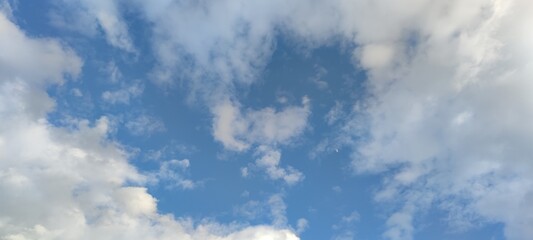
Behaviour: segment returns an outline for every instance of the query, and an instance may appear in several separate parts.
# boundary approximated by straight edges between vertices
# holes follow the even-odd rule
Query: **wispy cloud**
[[[150,135],[158,132],[162,132],[166,130],[165,124],[159,119],[155,117],[145,114],[141,114],[131,119],[126,121],[125,126],[132,134],[140,136],[143,135]]]
[[[138,97],[142,94],[144,90],[144,86],[139,82],[135,82],[128,86],[127,85],[120,89],[113,91],[104,91],[102,94],[102,99],[106,102],[110,103],[111,104],[129,104],[132,99]]]

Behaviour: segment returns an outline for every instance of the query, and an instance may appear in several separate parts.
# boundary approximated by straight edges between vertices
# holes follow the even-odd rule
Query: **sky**
[[[533,52],[533,2],[529,0],[296,0],[292,1],[204,0],[48,0],[38,1],[0,0],[0,239],[11,240],[115,239],[142,240],[385,240],[452,239],[529,240],[533,234]]]

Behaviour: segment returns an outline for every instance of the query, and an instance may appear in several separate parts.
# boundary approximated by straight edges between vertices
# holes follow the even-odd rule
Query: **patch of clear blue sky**
[[[335,44],[304,52],[294,41],[278,36],[275,51],[269,63],[255,83],[238,97],[245,107],[256,109],[267,107],[280,108],[284,105],[276,101],[279,96],[285,96],[291,104],[298,104],[303,96],[308,96],[312,103],[312,112],[309,122],[310,127],[296,143],[282,148],[282,166],[291,165],[305,174],[305,181],[291,187],[267,179],[265,175],[259,172],[248,178],[240,177],[240,168],[255,160],[252,153],[231,153],[224,151],[221,145],[212,139],[210,114],[200,105],[186,103],[186,89],[178,87],[165,91],[150,82],[148,74],[156,62],[151,52],[149,26],[133,13],[126,14],[129,30],[139,54],[139,58],[108,45],[102,34],[93,37],[52,27],[49,23],[48,14],[52,7],[59,7],[47,1],[19,1],[15,13],[17,24],[31,36],[57,38],[71,46],[84,61],[83,71],[77,81],[70,81],[63,85],[51,87],[49,93],[57,100],[57,110],[49,115],[49,119],[53,124],[62,125],[61,120],[67,115],[94,120],[102,116],[120,117],[127,119],[142,113],[158,117],[165,123],[166,131],[145,136],[134,136],[121,125],[111,137],[131,149],[139,149],[140,153],[133,157],[132,162],[142,171],[151,171],[158,167],[158,163],[147,158],[146,152],[179,145],[182,150],[169,151],[161,160],[190,158],[191,167],[188,177],[197,180],[204,180],[203,186],[193,190],[184,190],[151,184],[149,191],[158,199],[159,211],[166,213],[172,213],[179,217],[188,216],[198,219],[208,217],[224,222],[238,221],[243,218],[235,213],[233,209],[251,200],[264,201],[273,194],[282,193],[287,206],[287,216],[290,224],[296,226],[297,218],[307,218],[311,227],[301,235],[302,239],[327,239],[346,230],[354,231],[356,239],[380,239],[385,228],[384,223],[390,207],[373,203],[372,195],[380,186],[380,176],[356,176],[349,170],[350,158],[349,149],[327,152],[311,159],[310,154],[321,140],[334,134],[338,125],[328,126],[323,117],[337,101],[344,103],[344,110],[348,111],[353,103],[365,97],[365,74],[361,70],[355,69],[348,51]],[[451,232],[443,220],[447,213],[431,209],[423,218],[415,220],[426,224],[415,233],[416,239],[502,239],[501,226],[490,224],[464,232]],[[131,100],[130,104],[109,105],[101,99],[102,92],[120,89],[120,83],[111,83],[106,68],[110,62],[115,62],[122,74],[121,83],[127,85],[139,79],[144,85],[144,93],[140,98]],[[355,211],[359,213],[361,220],[348,224],[341,223],[341,218]],[[312,79],[321,71],[320,80],[327,82],[327,88],[320,88]],[[252,224],[270,223],[268,217],[263,216],[250,220]],[[83,94],[82,98],[72,95],[71,88],[79,88]],[[340,193],[333,190],[334,186],[340,187]]]

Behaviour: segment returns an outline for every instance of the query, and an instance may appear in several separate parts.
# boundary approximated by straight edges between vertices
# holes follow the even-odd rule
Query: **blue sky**
[[[443,1],[293,1],[121,1],[60,0],[56,1],[0,1],[0,119],[4,123],[0,130],[0,224],[0,239],[185,239],[264,240],[329,239],[333,240],[494,239],[523,240],[533,235],[533,204],[532,117],[533,35],[529,29],[533,5],[528,0],[455,2]]]

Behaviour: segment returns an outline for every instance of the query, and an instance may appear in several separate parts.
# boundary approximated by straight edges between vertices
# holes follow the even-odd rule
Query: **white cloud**
[[[100,30],[104,33],[106,41],[113,46],[132,53],[136,52],[128,32],[127,26],[122,18],[118,8],[119,1],[93,0],[81,0],[76,2],[66,1],[57,2],[57,8],[49,14],[51,24],[57,27],[69,30],[77,31],[90,36],[95,36]]]
[[[3,197],[0,206],[0,238],[12,240],[27,239],[210,239],[236,240],[255,239],[294,240],[300,239],[291,231],[270,226],[232,226],[206,222],[195,224],[189,219],[176,219],[170,215],[162,215],[157,212],[157,201],[142,185],[147,178],[128,163],[127,154],[118,144],[108,139],[106,135],[110,130],[109,120],[104,117],[93,123],[83,119],[74,120],[71,128],[56,127],[47,122],[46,114],[53,109],[54,101],[45,92],[50,83],[61,83],[65,75],[75,76],[80,72],[81,61],[72,51],[51,39],[30,39],[16,26],[0,14],[0,90],[0,118],[2,122],[0,129],[0,189]],[[175,165],[185,167],[187,162],[180,161]]]
[[[317,65],[316,67],[315,65],[315,74],[311,79],[312,83],[315,84],[316,87],[321,90],[325,90],[329,87],[328,82],[323,79],[324,76],[327,75],[328,71],[323,67]]]
[[[336,186],[332,187],[332,190],[337,193],[341,193],[342,192],[342,188],[339,186]]]
[[[242,167],[241,170],[241,176],[244,177],[248,177],[250,173],[249,174],[249,169],[246,167]]]
[[[387,221],[386,224],[389,228],[384,234],[385,237],[392,240],[396,240],[413,239],[413,234],[414,228],[412,222],[413,214],[410,212],[397,212],[390,216]]]
[[[221,1],[192,3],[180,2],[161,2],[151,3],[138,1],[146,19],[154,24],[154,41],[153,46],[159,61],[159,65],[154,74],[156,82],[169,83],[182,74],[195,79],[190,83],[195,91],[204,91],[208,93],[214,89],[203,89],[207,80],[217,86],[228,86],[233,81],[244,83],[249,83],[253,81],[258,73],[268,60],[271,54],[273,46],[273,32],[272,17],[278,10],[269,3],[258,3],[250,4],[245,1]],[[194,63],[189,64],[182,61],[187,57]]]
[[[16,4],[15,3],[15,7],[12,7],[9,1],[5,0],[1,0],[3,1],[0,1],[0,12],[4,14],[6,18],[11,19],[13,19],[13,8],[17,9],[16,8]]]
[[[353,211],[352,213],[346,216],[343,216],[342,218],[342,222],[348,223],[352,223],[356,222],[360,220],[360,215],[357,211]]]
[[[250,146],[257,145],[256,154],[262,156],[256,162],[255,166],[265,170],[269,177],[274,180],[282,180],[291,185],[301,181],[304,177],[300,171],[294,169],[290,166],[286,169],[280,167],[281,152],[270,147],[282,144],[287,144],[299,135],[303,133],[307,125],[307,120],[310,113],[308,97],[304,97],[302,101],[302,106],[290,106],[278,111],[271,108],[266,108],[259,110],[249,110],[242,113],[238,104],[228,101],[217,105],[214,110],[213,134],[216,140],[220,141],[226,148],[237,151],[242,151],[247,150]],[[240,173],[244,176],[249,176],[249,168],[243,168]]]
[[[344,117],[343,109],[343,105],[341,102],[337,101],[336,100],[335,104],[328,112],[324,117],[324,118],[328,125],[332,125],[337,122],[340,118]]]
[[[114,91],[104,91],[102,94],[102,98],[103,100],[112,104],[129,104],[131,99],[135,98],[139,96],[143,93],[144,89],[144,86],[139,82],[134,82],[129,86],[125,86],[121,89]]]
[[[291,186],[304,180],[305,177],[303,173],[295,169],[291,166],[284,167],[280,166],[281,156],[281,151],[270,147],[265,145],[258,146],[254,155],[259,158],[256,159],[254,164],[250,164],[246,167],[242,167],[240,170],[241,172],[241,176],[245,178],[251,176],[252,172],[257,170],[264,171],[268,177],[273,180],[280,180]]]
[[[264,202],[253,200],[251,200],[241,205],[233,208],[235,209],[233,210],[234,214],[240,217],[251,220],[260,218],[261,217],[267,212],[266,209],[266,205]]]
[[[300,2],[283,3],[271,1],[265,6],[254,5],[261,13],[251,10],[253,4],[219,2],[208,6],[200,4],[180,9],[203,21],[181,22],[171,36],[159,38],[161,69],[177,65],[190,67],[167,53],[176,52],[192,57],[199,68],[188,69],[192,76],[207,75],[226,83],[231,79],[241,82],[249,83],[271,53],[273,29],[277,28],[306,44],[321,44],[337,35],[360,46],[354,51],[355,61],[368,71],[371,93],[376,101],[369,101],[349,116],[353,121],[347,121],[338,140],[347,143],[360,139],[354,143],[354,166],[360,172],[374,172],[406,166],[395,178],[402,183],[392,187],[419,186],[422,196],[452,197],[465,200],[470,203],[465,207],[486,218],[503,222],[506,226],[506,236],[510,239],[524,239],[532,234],[523,224],[532,222],[517,210],[530,210],[521,202],[526,202],[531,179],[527,173],[531,167],[529,142],[533,132],[530,127],[532,107],[529,95],[531,85],[526,79],[531,73],[531,37],[527,27],[532,23],[530,1],[426,1],[422,0],[396,1],[381,0],[370,3],[366,1],[318,1],[308,5]],[[215,137],[235,149],[242,150],[248,148],[249,143],[235,134],[247,128],[246,121],[232,121],[240,118],[240,108],[231,103],[224,106],[232,109],[225,120],[236,123],[235,129],[226,126],[224,133]],[[151,6],[146,16],[157,24],[159,33],[166,34],[177,25],[157,20],[176,12],[172,6]],[[495,194],[498,190],[510,196],[504,202],[515,207],[512,211],[494,211]],[[431,186],[416,184],[431,172]],[[240,20],[254,32],[239,34]],[[412,232],[404,230],[401,235],[389,235],[409,239]],[[368,142],[360,141],[364,129],[368,128]],[[200,31],[187,31],[195,22],[203,25],[194,24]],[[499,185],[516,185],[516,189],[505,189]],[[401,225],[399,221],[391,221],[391,229]],[[259,49],[255,54],[249,54],[248,47]],[[482,191],[474,190],[478,184],[485,186]],[[234,65],[236,59],[249,65]],[[180,31],[195,33],[193,35],[179,34]],[[180,22],[180,16],[169,22]],[[208,57],[210,52],[215,53],[213,58]],[[458,118],[464,112],[472,113]],[[223,116],[215,110],[215,116]],[[218,67],[206,69],[214,64]],[[206,8],[210,11],[199,11]]]
[[[180,144],[173,140],[170,143],[160,148],[146,150],[144,156],[145,160],[153,160],[157,161],[172,158],[177,155],[183,156],[187,156],[199,150],[195,146],[186,144]]]
[[[112,61],[108,63],[106,67],[106,70],[109,75],[109,79],[111,83],[117,83],[122,77],[122,73],[120,69],[114,61]]]
[[[309,226],[308,220],[304,218],[299,218],[297,221],[296,232],[300,234],[306,231]]]
[[[351,240],[356,239],[355,236],[356,234],[354,228],[355,230],[355,224],[359,222],[360,218],[360,214],[356,211],[354,211],[349,214],[341,217],[340,221],[332,226],[332,227],[336,232],[332,238],[332,239],[337,240]]]
[[[337,140],[344,143],[355,142],[354,166],[360,172],[373,172],[407,166],[396,178],[403,184],[393,187],[409,186],[432,173],[432,181],[435,185],[421,187],[439,195],[468,199],[471,204],[466,207],[487,218],[503,222],[506,226],[506,236],[511,239],[524,239],[533,234],[523,224],[532,222],[517,210],[529,210],[522,202],[526,202],[531,177],[526,174],[531,167],[528,143],[533,135],[530,126],[532,109],[529,95],[531,85],[526,79],[531,73],[531,36],[527,26],[531,25],[531,5],[528,0],[504,1],[430,1],[420,0],[396,1],[382,0],[372,1],[316,1],[312,4],[296,1],[290,3],[275,1],[251,4],[237,1],[190,5],[175,3],[146,6],[146,17],[156,24],[156,34],[160,35],[155,43],[159,56],[159,77],[171,82],[174,75],[169,69],[179,64],[191,76],[209,76],[231,86],[234,81],[249,83],[270,57],[275,28],[305,44],[318,45],[338,36],[359,46],[354,52],[355,61],[368,71],[371,93],[376,101],[369,102],[350,116]],[[221,107],[227,107],[225,123],[235,123],[234,129],[226,125],[215,137],[231,148],[241,150],[248,148],[248,142],[238,136],[247,126],[235,104],[226,102],[215,109],[215,123],[222,123]],[[493,206],[496,191],[502,191],[511,197],[505,200],[506,205],[517,206],[511,211],[492,211],[488,206]],[[175,52],[192,58],[195,64],[182,64]],[[356,141],[367,127],[369,139],[365,142]],[[196,81],[191,89],[202,89],[206,82]],[[515,189],[500,188],[500,184],[522,186]],[[455,118],[466,111],[471,112],[470,117]],[[482,184],[484,191],[473,191],[477,184]],[[406,230],[402,237],[408,239],[411,232]],[[457,118],[461,124],[449,124]],[[240,26],[249,26],[243,32]]]
[[[268,200],[268,204],[270,208],[270,214],[272,218],[272,224],[275,226],[286,226],[287,224],[286,209],[287,207],[283,199],[282,195],[278,194],[276,194],[271,196]]]
[[[394,56],[394,51],[393,46],[384,44],[369,44],[364,46],[363,46],[361,51],[358,57],[363,68],[372,69],[377,69],[385,67],[390,64]]]
[[[267,218],[271,220],[271,225],[275,226],[279,228],[283,228],[288,227],[287,212],[287,206],[284,200],[283,194],[279,193],[271,195],[266,199],[261,201],[251,200],[241,205],[234,208],[234,214],[251,220],[256,219]],[[308,223],[306,219],[301,218],[296,221],[296,233],[301,233],[308,227]]]
[[[279,166],[281,158],[281,152],[277,150],[272,149],[266,146],[259,146],[256,155],[262,156],[256,160],[255,165],[260,168],[264,170],[271,179],[276,180],[282,180],[289,185],[293,185],[303,180],[305,176],[301,172],[289,166],[287,168],[283,168]]]
[[[527,174],[531,168],[529,143],[533,132],[530,127],[532,107],[530,99],[531,85],[526,79],[531,75],[531,35],[527,28],[532,22],[530,1],[426,1],[422,0],[396,1],[381,0],[370,3],[366,1],[318,1],[311,5],[299,2],[283,3],[271,1],[265,6],[223,1],[208,6],[200,4],[177,9],[181,3],[152,6],[146,12],[147,18],[156,23],[157,34],[166,35],[157,40],[161,71],[167,79],[173,76],[168,69],[176,65],[187,68],[189,76],[211,76],[230,86],[232,81],[250,83],[270,56],[275,28],[307,44],[321,44],[337,35],[360,46],[353,52],[356,62],[369,71],[371,93],[375,98],[351,115],[352,121],[347,122],[338,141],[353,142],[368,127],[366,142],[358,141],[354,143],[354,165],[358,172],[376,172],[405,166],[394,179],[401,181],[394,188],[410,186],[412,191],[425,196],[437,195],[437,200],[451,197],[468,201],[467,208],[484,218],[504,222],[508,239],[524,239],[531,235],[529,228],[523,227],[532,221],[519,211],[530,211],[526,204],[532,179]],[[228,147],[239,150],[247,149],[250,143],[237,134],[247,128],[247,122],[233,102],[226,102],[214,109],[215,125],[220,123],[223,131],[213,134]],[[402,225],[402,233],[387,236],[409,239],[412,231],[399,220],[391,220],[390,229]],[[192,57],[198,68],[191,68],[170,53],[177,53]],[[509,211],[494,211],[497,202],[501,204],[517,206]],[[431,173],[431,185],[418,184]],[[194,89],[201,89],[205,82],[192,83]],[[496,192],[510,197],[503,200],[496,197]],[[237,30],[243,25],[249,27],[249,32]],[[187,31],[193,24],[197,31]],[[396,217],[394,213],[390,219],[409,219]],[[186,16],[190,21],[183,21],[180,16]],[[195,32],[191,36],[179,32]],[[236,123],[234,128],[224,123]],[[503,188],[509,184],[517,188]],[[248,49],[259,49],[252,54]],[[179,30],[169,33],[170,28]],[[189,14],[174,14],[183,11]],[[221,112],[225,106],[225,117]],[[172,21],[166,21],[173,14]]]
[[[198,96],[209,105],[214,116],[213,135],[228,148],[241,151],[253,144],[265,144],[256,139],[274,143],[288,135],[262,133],[268,124],[251,129],[254,134],[246,133],[253,120],[248,115],[259,112],[268,117],[277,116],[276,111],[253,111],[249,114],[237,103],[230,100],[235,86],[251,84],[273,53],[275,34],[284,33],[306,46],[316,46],[338,38],[358,47],[354,51],[355,62],[368,71],[370,93],[374,97],[350,115],[336,141],[353,146],[354,168],[360,172],[388,171],[400,184],[386,179],[384,189],[393,197],[397,188],[407,188],[409,194],[389,198],[407,200],[439,203],[439,198],[468,203],[461,208],[478,216],[505,224],[505,236],[510,239],[526,239],[531,236],[532,214],[529,205],[533,180],[531,174],[532,111],[531,85],[533,46],[531,32],[533,4],[528,0],[492,0],[452,1],[406,0],[348,1],[344,0],[316,1],[311,4],[304,1],[279,1],[251,2],[243,0],[192,3],[188,1],[138,2],[143,15],[154,27],[154,46],[159,64],[152,73],[157,83],[172,83],[177,79],[191,79],[186,83],[194,96]],[[392,232],[398,225],[403,228],[400,234],[389,234],[390,238],[410,239],[412,232],[403,217],[392,214],[389,226]],[[496,206],[512,206],[506,209]],[[389,170],[401,168],[398,172]]]
[[[171,160],[165,161],[161,163],[159,171],[153,176],[155,181],[159,182],[166,182],[168,187],[173,187],[175,186],[184,189],[192,189],[198,186],[200,184],[192,180],[188,179],[184,176],[186,171],[190,165],[190,161],[187,159],[179,160],[173,159]]]
[[[212,111],[215,115],[213,122],[213,136],[219,141],[223,143],[225,147],[233,150],[242,151],[250,147],[242,140],[238,140],[237,136],[247,133],[247,129],[249,128],[249,122],[242,118],[239,107],[228,101],[219,105]]]
[[[78,97],[83,97],[83,94],[80,89],[76,88],[72,88],[74,89],[70,89],[72,90],[70,91],[73,96]]]
[[[489,221],[505,223],[505,235],[507,239],[528,239],[533,233],[526,225],[533,224],[531,208],[524,203],[530,201],[533,179],[529,173],[533,168],[529,144],[533,139],[533,129],[529,123],[533,120],[533,103],[529,97],[533,86],[528,79],[532,71],[533,55],[523,50],[532,48],[531,43],[525,44],[522,28],[533,23],[533,18],[524,12],[533,11],[533,5],[527,1],[506,1],[432,2],[418,1],[424,4],[425,11],[418,11],[403,17],[414,18],[414,22],[398,27],[403,32],[375,42],[395,43],[393,55],[378,53],[372,61],[361,56],[362,64],[369,70],[372,93],[375,97],[359,114],[366,114],[368,133],[367,141],[355,142],[354,167],[360,172],[384,171],[394,175],[386,180],[382,191],[377,195],[380,201],[404,202],[405,206],[390,216],[385,236],[391,239],[412,239],[417,226],[412,220],[416,214],[429,206],[438,206],[450,212],[450,225],[467,222],[473,218],[478,222]],[[417,34],[415,42],[402,36],[411,31]],[[437,14],[439,9],[449,9],[445,15]],[[418,210],[408,210],[410,205],[416,205]],[[500,211],[498,206],[514,206]]]
[[[24,79],[27,84],[42,84],[43,80],[48,83],[62,83],[64,75],[71,76],[78,76],[83,61],[76,56],[74,52],[55,41],[43,39],[39,40],[29,39],[14,25],[7,19],[5,15],[0,14],[0,45],[0,78],[14,80],[14,78]],[[39,78],[39,81],[34,80]],[[19,44],[13,44],[14,42]]]
[[[159,119],[145,114],[142,114],[130,120],[126,121],[125,126],[132,134],[141,136],[142,135],[148,135],[159,132],[162,132],[166,130],[165,124]]]
[[[272,108],[264,108],[260,110],[250,110],[242,112],[239,105],[231,101],[225,101],[215,106],[213,111],[214,115],[213,130],[213,134],[216,140],[220,141],[226,148],[238,151],[246,150],[252,144],[266,144],[270,145],[285,144],[302,133],[307,125],[307,120],[310,113],[309,99],[305,96],[302,101],[302,106],[293,106],[287,107],[279,111],[277,111]]]

